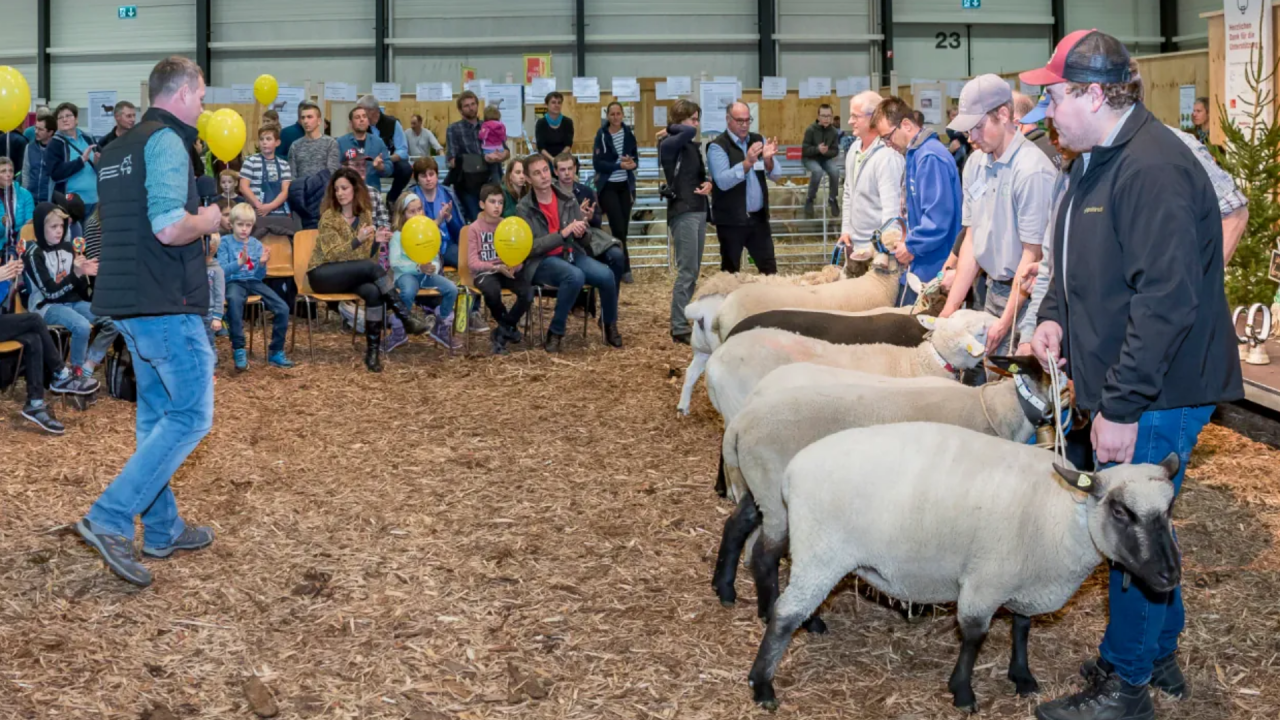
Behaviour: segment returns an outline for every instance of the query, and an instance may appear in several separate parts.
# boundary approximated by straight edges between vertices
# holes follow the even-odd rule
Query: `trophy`
[[[1233,312],[1233,322],[1236,327],[1240,359],[1244,362],[1255,365],[1266,365],[1271,362],[1265,347],[1266,340],[1270,337],[1272,329],[1272,315],[1269,307],[1261,303],[1256,303],[1249,307],[1243,331],[1240,330],[1240,318],[1245,315],[1245,306],[1240,306]]]

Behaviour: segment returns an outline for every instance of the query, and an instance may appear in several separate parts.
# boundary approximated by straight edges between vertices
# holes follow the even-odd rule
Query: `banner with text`
[[[1225,66],[1225,102],[1229,119],[1245,131],[1251,126],[1256,96],[1249,88],[1248,77],[1256,71],[1261,56],[1261,77],[1267,80],[1258,89],[1258,93],[1269,98],[1271,85],[1270,77],[1273,67],[1272,28],[1270,3],[1253,3],[1224,0],[1226,39]],[[1262,122],[1270,122],[1271,108],[1265,107],[1261,116]]]

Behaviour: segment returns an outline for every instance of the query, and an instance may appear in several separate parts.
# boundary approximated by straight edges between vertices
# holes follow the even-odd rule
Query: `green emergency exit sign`
[[[981,5],[981,0],[961,0],[962,5],[962,9],[980,9]]]
[[[126,6],[118,6],[118,19],[135,19],[137,16],[137,5],[130,5]],[[964,0],[964,2],[968,2],[971,0]]]

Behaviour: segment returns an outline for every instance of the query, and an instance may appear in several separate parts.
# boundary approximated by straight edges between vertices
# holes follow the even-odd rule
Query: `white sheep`
[[[728,494],[738,506],[725,523],[712,584],[723,605],[732,605],[736,598],[734,584],[737,562],[747,539],[759,526],[760,538],[752,550],[750,563],[756,586],[759,617],[765,618],[778,593],[778,567],[787,545],[787,518],[781,490],[786,466],[801,449],[826,436],[850,428],[915,421],[933,421],[956,425],[1021,443],[1032,439],[1036,427],[1051,419],[1053,411],[1052,390],[1048,377],[1033,357],[993,357],[988,360],[998,368],[1014,373],[1016,377],[974,388],[938,378],[900,378],[891,384],[876,381],[877,377],[846,370],[813,367],[807,375],[828,381],[801,386],[796,365],[780,367],[760,382],[739,414],[727,425],[722,444],[722,466]],[[815,617],[805,628],[821,632],[821,621]]]
[[[710,330],[712,322],[727,297],[735,291],[747,285],[760,284],[775,286],[792,285],[806,286],[831,283],[842,279],[844,270],[840,266],[828,265],[819,270],[797,275],[769,275],[719,272],[698,284],[693,301],[685,307],[684,312],[691,329],[690,343],[693,350],[693,357],[687,370],[678,407],[679,414],[688,415],[693,389],[701,375],[710,355],[720,345],[720,337]]]
[[[755,701],[770,709],[778,707],[771,680],[796,628],[815,611],[841,579],[853,572],[891,598],[918,603],[955,602],[963,644],[948,685],[957,707],[978,710],[971,683],[973,666],[993,615],[1002,605],[1013,613],[1013,651],[1008,675],[1020,695],[1034,693],[1039,687],[1026,662],[1030,616],[1060,610],[1105,556],[1125,567],[1135,579],[1157,592],[1170,592],[1180,580],[1180,555],[1172,532],[1171,515],[1179,456],[1172,453],[1158,465],[1120,465],[1088,475],[1056,464],[1053,452],[949,425],[908,423],[845,430],[828,436],[801,450],[786,468],[783,491],[790,527],[791,580],[776,604],[749,677]]]
[[[952,379],[960,372],[977,366],[984,354],[987,329],[996,319],[983,311],[960,310],[947,319],[916,316],[932,332],[919,346],[899,347],[881,344],[857,345],[837,345],[774,329],[758,329],[733,336],[713,353],[707,365],[708,396],[727,424],[736,415],[752,390],[764,376],[779,366],[800,362],[806,362],[858,370],[868,373],[901,377],[934,376]]]

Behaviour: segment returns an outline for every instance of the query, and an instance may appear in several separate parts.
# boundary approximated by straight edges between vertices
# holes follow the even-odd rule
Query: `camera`
[[[665,182],[659,184],[658,195],[662,198],[669,201],[673,201],[677,200],[678,196],[674,188]]]

